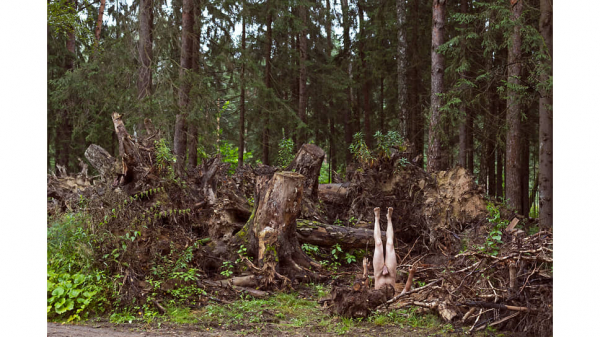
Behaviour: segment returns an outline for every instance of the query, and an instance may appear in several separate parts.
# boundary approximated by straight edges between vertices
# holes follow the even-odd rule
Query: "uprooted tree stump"
[[[320,276],[310,269],[320,269],[320,265],[307,256],[301,249],[296,234],[296,219],[300,213],[303,191],[304,176],[297,172],[276,172],[270,180],[265,176],[257,178],[257,190],[254,210],[250,219],[237,236],[242,242],[247,242],[250,253],[256,257],[260,271],[258,277],[261,287],[269,288],[276,278],[283,279],[285,284],[286,279],[297,280],[320,279]]]

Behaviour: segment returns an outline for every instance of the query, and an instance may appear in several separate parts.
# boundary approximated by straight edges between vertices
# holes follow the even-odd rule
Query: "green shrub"
[[[95,235],[89,231],[87,217],[79,213],[64,215],[51,221],[51,225],[47,233],[47,313],[49,319],[67,319],[67,321],[79,320],[86,317],[90,311],[103,312],[111,291],[104,272],[95,266],[94,249]]]

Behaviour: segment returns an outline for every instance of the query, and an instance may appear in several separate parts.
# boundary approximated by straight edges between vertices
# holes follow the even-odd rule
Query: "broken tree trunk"
[[[318,199],[319,179],[320,171],[325,155],[324,150],[313,144],[303,144],[292,162],[288,166],[285,170],[298,173],[304,176],[303,184],[304,192],[304,198],[302,199],[301,218],[312,218],[324,222],[325,219],[319,207],[317,207]]]
[[[379,305],[384,303],[394,295],[394,289],[391,285],[387,285],[380,289],[372,289],[365,287],[336,287],[332,290],[331,295],[332,306],[331,309],[332,313],[340,316],[354,318],[365,318],[369,316],[371,312]]]
[[[86,158],[90,163],[100,174],[100,175],[105,182],[110,182],[112,183],[117,176],[117,173],[122,174],[122,169],[116,159],[110,155],[107,151],[98,145],[92,144],[86,150],[84,154]]]
[[[303,183],[304,191],[304,197],[316,201],[318,194],[318,180],[320,173],[321,166],[325,156],[324,150],[313,144],[304,144],[300,149],[293,160],[286,169],[286,171],[292,171],[303,175],[305,179]]]
[[[257,177],[257,190],[254,211],[246,225],[238,234],[238,238],[247,243],[251,254],[255,255],[262,275],[260,279],[261,286],[268,287],[280,273],[285,275],[292,279],[312,279],[320,277],[309,269],[320,269],[320,265],[308,257],[301,249],[296,234],[296,218],[300,214],[303,191],[304,176],[296,172],[276,172],[270,180],[267,176]]]

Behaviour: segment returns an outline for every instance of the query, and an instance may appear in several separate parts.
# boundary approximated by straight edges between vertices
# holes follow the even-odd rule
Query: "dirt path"
[[[145,329],[144,327],[134,324],[128,325],[115,325],[108,323],[102,323],[90,325],[77,325],[53,323],[47,322],[47,336],[58,337],[153,337],[161,337],[180,336],[185,337],[208,336],[223,336],[227,337],[236,336],[337,336],[339,334],[331,333],[320,333],[304,328],[298,328],[294,331],[283,331],[273,326],[266,326],[257,333],[240,330],[222,330],[202,331],[200,327],[192,325],[174,325],[162,326],[160,329],[154,328]],[[438,335],[424,330],[420,331],[407,328],[391,327],[372,329],[359,329],[344,334],[350,336],[410,336],[414,337],[429,336],[434,336]]]

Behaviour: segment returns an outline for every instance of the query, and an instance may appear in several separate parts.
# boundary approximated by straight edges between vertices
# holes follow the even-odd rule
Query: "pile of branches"
[[[470,326],[469,331],[480,331],[491,325],[500,330],[517,331],[543,336],[552,335],[552,300],[553,288],[552,273],[553,237],[551,232],[542,231],[530,236],[524,236],[521,231],[505,231],[506,243],[502,246],[499,254],[493,255],[479,249],[471,249],[456,255],[449,259],[445,265],[428,265],[419,263],[425,256],[419,256],[412,259],[411,265],[419,265],[415,278],[422,285],[402,295],[395,296],[378,308],[385,311],[408,306],[416,306],[436,311],[444,320]],[[409,265],[401,265],[400,268],[405,268]]]

